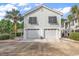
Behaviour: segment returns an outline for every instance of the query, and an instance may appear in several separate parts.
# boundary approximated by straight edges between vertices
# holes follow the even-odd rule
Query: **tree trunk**
[[[16,38],[17,27],[16,23],[16,21],[14,24],[14,34]]]

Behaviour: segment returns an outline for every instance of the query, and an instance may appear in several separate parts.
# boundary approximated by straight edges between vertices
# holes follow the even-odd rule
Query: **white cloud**
[[[69,12],[70,12],[71,8],[72,7],[66,7],[62,9],[61,12],[63,12],[65,14]]]
[[[6,4],[8,5],[1,5],[0,8],[0,19],[4,17],[3,16],[7,15],[6,14],[5,12],[7,11],[11,11],[13,8],[16,9],[18,8],[16,7],[15,6],[11,4]]]
[[[20,9],[21,12],[30,10],[32,7],[30,6],[26,6],[28,5],[28,3],[24,4],[26,3],[21,4],[23,3],[8,3],[10,4],[2,5],[0,7],[0,19],[4,17],[6,15],[6,11],[11,11],[13,9],[17,9],[19,8],[15,6],[17,5],[18,6],[22,6],[20,7],[25,6],[27,7],[25,7]]]
[[[26,11],[31,9],[33,7],[24,7],[26,8],[22,9]]]
[[[7,13],[3,12],[0,12],[0,17],[6,16],[4,15]]]
[[[38,6],[43,4],[45,3],[36,3],[35,6]]]
[[[11,3],[9,4],[16,5],[17,4],[17,6],[24,6],[29,4],[30,3]]]
[[[28,3],[18,3],[18,6],[23,6],[28,5]]]
[[[18,8],[13,5],[9,4],[6,5],[4,5],[0,6],[0,12],[3,11],[11,11],[13,8],[16,9]]]
[[[18,3],[9,3],[14,5]]]
[[[63,8],[58,8],[57,10],[63,13],[63,14],[67,14],[69,11],[70,13],[71,7],[65,7]]]
[[[64,8],[60,8],[56,9],[56,10],[60,11]]]

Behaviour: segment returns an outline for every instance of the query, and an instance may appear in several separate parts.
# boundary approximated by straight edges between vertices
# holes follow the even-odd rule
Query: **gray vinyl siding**
[[[58,14],[54,12],[48,10],[44,8],[39,8],[41,9],[34,11],[36,12],[33,12],[28,15],[24,17],[24,23],[25,21],[24,26],[24,28],[44,28],[42,29],[47,28],[60,28],[61,26],[61,16]],[[57,20],[58,24],[52,24],[54,25],[49,24],[48,19],[49,21],[48,17],[51,16],[56,16],[57,18]],[[29,19],[29,17],[37,17],[38,25],[32,25],[28,23]]]

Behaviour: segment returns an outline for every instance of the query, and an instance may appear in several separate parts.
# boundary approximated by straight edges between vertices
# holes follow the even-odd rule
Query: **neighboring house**
[[[69,22],[67,21],[64,22],[64,28],[65,30],[69,30],[71,32],[77,30],[79,30],[79,28],[78,19],[76,17],[72,19],[73,20]]]
[[[67,19],[64,19],[64,21],[61,25],[61,27],[62,31],[63,31],[69,28],[68,24],[69,26],[69,21],[68,23]]]
[[[79,30],[79,27],[78,20],[79,19],[75,18],[70,22],[70,31],[72,31]]]
[[[71,22],[67,21],[67,18],[66,21],[64,23],[64,30],[70,30],[70,23]]]
[[[66,19],[65,19],[63,28],[62,31],[63,29],[62,33],[62,37],[67,37],[69,35],[70,29],[70,22]]]
[[[50,39],[48,40],[52,39],[52,40],[61,38],[61,19],[62,13],[56,10],[52,9],[49,8],[43,5],[41,6],[39,6],[34,9],[27,12],[24,17],[24,40],[33,39],[41,39],[39,38],[46,39]]]

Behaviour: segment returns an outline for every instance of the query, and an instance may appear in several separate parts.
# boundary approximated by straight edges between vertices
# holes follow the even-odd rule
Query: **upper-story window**
[[[29,24],[37,24],[37,17],[29,17]]]
[[[48,22],[51,24],[58,24],[57,21],[57,17],[55,16],[49,16],[49,18]]]

